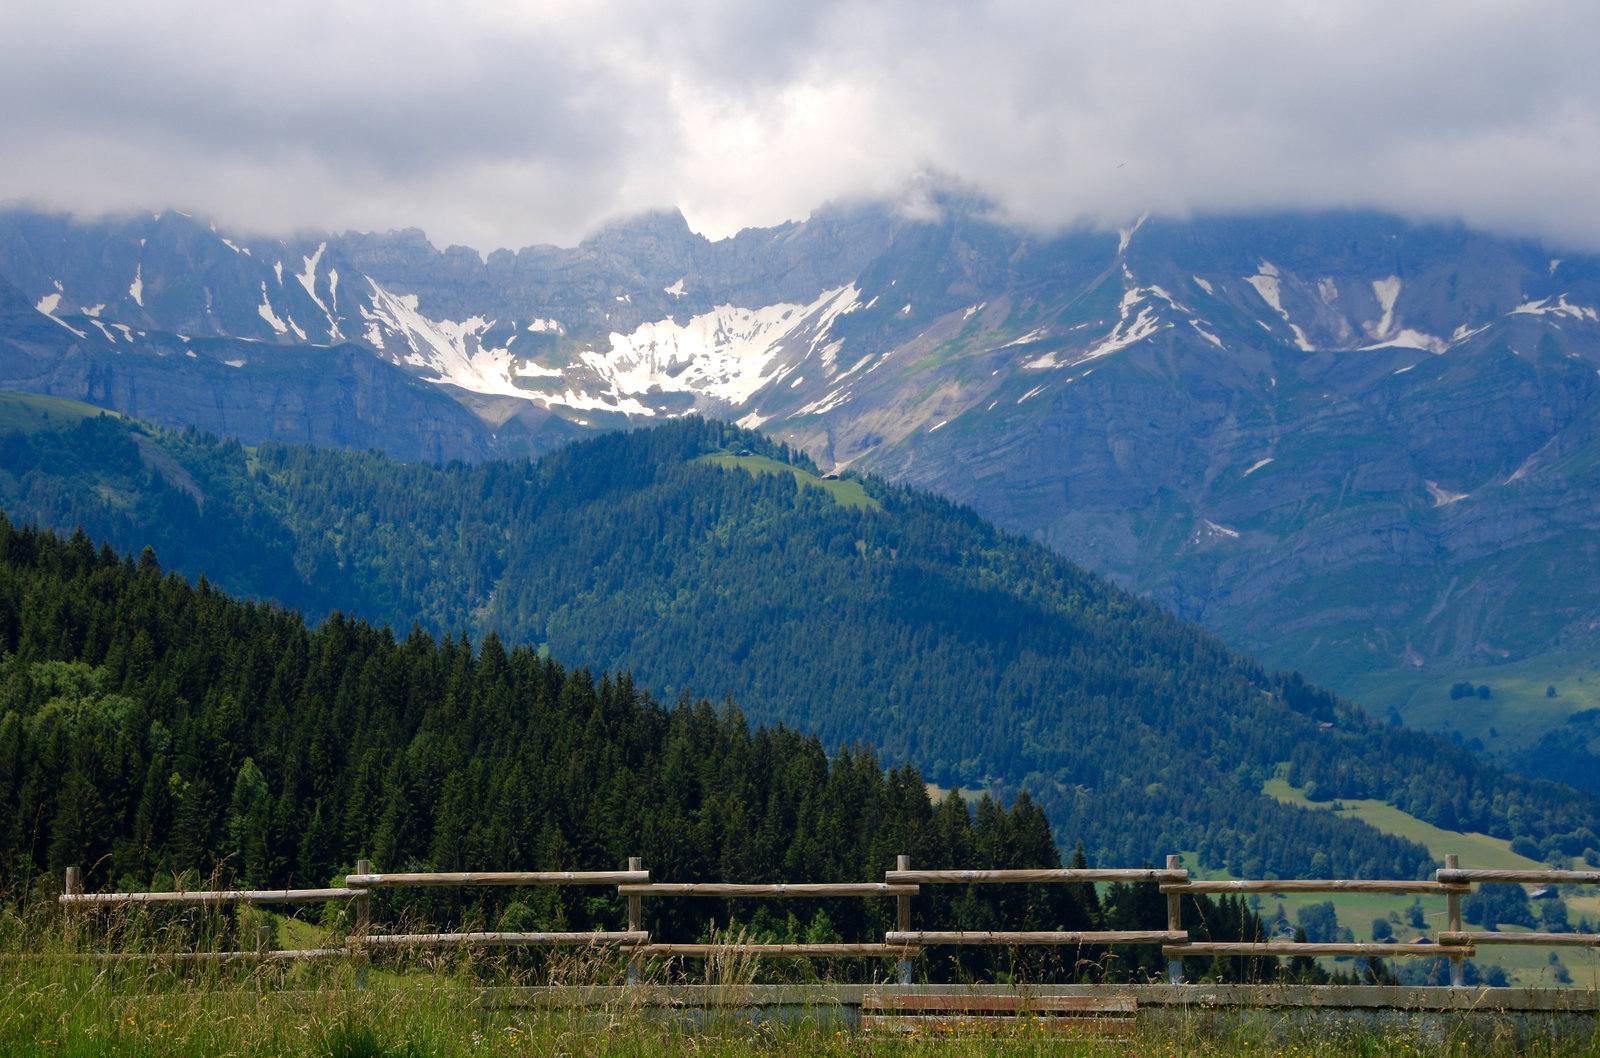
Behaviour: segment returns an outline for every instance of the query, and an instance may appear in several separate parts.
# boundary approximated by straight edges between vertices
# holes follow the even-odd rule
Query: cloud
[[[1600,36],[1600,7],[1572,1],[1218,0],[1202,5],[1146,0],[1109,4],[879,0],[861,3],[690,0],[674,5],[618,0],[576,5],[485,2],[458,8],[415,0],[297,0],[249,7],[162,0],[136,5],[66,2],[0,8],[0,194],[87,212],[131,207],[199,209],[234,227],[261,229],[424,226],[437,241],[491,247],[574,240],[606,218],[674,204],[711,235],[804,215],[828,198],[899,194],[917,174],[937,170],[979,187],[1017,220],[1047,225],[1090,219],[1114,224],[1146,210],[1173,213],[1291,207],[1368,206],[1445,217],[1600,247],[1600,85],[1589,65]]]

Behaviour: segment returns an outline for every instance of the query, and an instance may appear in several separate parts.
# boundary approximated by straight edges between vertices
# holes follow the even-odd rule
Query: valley
[[[1593,799],[1499,775],[1447,741],[1396,729],[1298,678],[1271,674],[1215,639],[948,502],[858,474],[827,481],[806,457],[751,431],[691,418],[643,431],[607,434],[539,460],[428,467],[362,454],[265,443],[249,448],[193,431],[170,432],[108,417],[8,434],[0,449],[0,497],[10,517],[84,530],[131,554],[148,545],[167,567],[249,597],[277,600],[314,618],[334,612],[441,636],[499,636],[599,670],[629,673],[667,699],[731,696],[752,720],[815,732],[827,746],[868,743],[888,761],[913,763],[939,786],[980,787],[1007,801],[1028,789],[1068,846],[1080,839],[1097,862],[1139,862],[1180,848],[1198,849],[1202,868],[1306,876],[1318,849],[1337,875],[1413,877],[1434,859],[1426,846],[1323,811],[1307,813],[1259,793],[1284,761],[1297,787],[1317,786],[1316,800],[1380,799],[1446,830],[1478,830],[1531,843],[1540,858],[1581,858],[1598,845]]]

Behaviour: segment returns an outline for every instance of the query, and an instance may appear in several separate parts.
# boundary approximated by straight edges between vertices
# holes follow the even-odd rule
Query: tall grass
[[[1600,1055],[1593,1039],[1576,1035],[1516,1037],[1507,1026],[1486,1021],[1383,1028],[1335,1019],[1312,1023],[1268,1010],[1231,1022],[1209,1011],[1144,1018],[1132,1039],[1073,1039],[1025,1026],[988,1035],[876,1036],[845,1029],[835,1011],[822,1007],[785,1017],[741,1007],[755,976],[753,960],[733,947],[740,937],[723,935],[729,946],[699,966],[698,978],[731,1005],[711,1016],[650,1003],[664,985],[688,979],[680,966],[651,966],[637,989],[604,989],[599,1003],[560,1009],[496,1005],[502,986],[559,985],[574,990],[623,980],[628,957],[613,949],[575,949],[537,955],[513,951],[421,951],[377,957],[367,970],[350,960],[295,964],[246,958],[223,962],[185,963],[176,957],[198,950],[253,950],[253,918],[214,909],[129,910],[64,917],[50,901],[0,903],[0,1056],[175,1058],[343,1058],[493,1056],[664,1058],[768,1058],[779,1054],[839,1058],[950,1056],[1207,1056],[1263,1055],[1278,1058],[1342,1055],[1378,1056]],[[138,953],[138,959],[109,960],[84,956],[111,951]]]

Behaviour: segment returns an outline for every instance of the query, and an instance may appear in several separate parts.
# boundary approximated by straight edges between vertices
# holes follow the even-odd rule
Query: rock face
[[[911,220],[871,205],[827,208],[807,220],[710,243],[674,213],[648,215],[599,232],[576,248],[438,252],[419,231],[242,240],[178,213],[88,223],[24,212],[0,214],[0,385],[87,400],[166,423],[192,422],[221,433],[383,449],[403,458],[437,460],[538,452],[588,430],[694,412],[732,417],[802,446],[826,467],[869,471],[944,493],[1211,628],[1269,662],[1335,681],[1347,673],[1464,666],[1598,643],[1596,459],[1600,459],[1600,260],[1466,230],[1361,213],[1149,221],[1126,231],[1031,234],[992,222],[980,203],[945,201],[940,218]]]

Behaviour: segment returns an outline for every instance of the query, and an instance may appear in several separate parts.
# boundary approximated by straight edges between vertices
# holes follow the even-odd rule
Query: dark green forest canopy
[[[818,740],[781,726],[750,728],[735,706],[683,700],[667,708],[624,677],[594,677],[523,648],[506,651],[492,633],[475,655],[466,639],[435,640],[419,629],[400,642],[388,631],[336,613],[312,631],[293,612],[238,600],[161,570],[148,550],[137,562],[87,540],[15,528],[0,518],[0,803],[5,805],[0,860],[12,876],[87,864],[91,880],[145,884],[151,876],[218,869],[254,887],[321,882],[366,855],[386,869],[606,869],[642,854],[657,875],[682,880],[871,880],[903,853],[926,865],[978,860],[1030,866],[1058,864],[1045,815],[1024,795],[1007,811],[983,799],[974,826],[959,796],[935,809],[915,768],[883,769],[868,749],[827,756]]]
[[[259,888],[326,884],[369,855],[381,870],[610,869],[639,854],[656,878],[684,881],[877,880],[902,852],[922,867],[1059,867],[1047,818],[1024,793],[1008,809],[983,796],[972,810],[956,790],[934,805],[914,767],[883,769],[867,749],[826,756],[818,739],[781,726],[751,730],[735,707],[685,699],[669,709],[622,679],[569,670],[525,647],[507,652],[492,632],[476,654],[464,639],[437,640],[418,630],[399,643],[390,632],[335,613],[312,632],[293,612],[234,600],[206,584],[163,573],[149,550],[135,561],[87,539],[17,528],[0,519],[0,883],[19,885],[69,865],[86,866],[89,888],[171,887],[205,877]],[[917,899],[915,928],[1156,929],[1165,921],[1165,900],[1150,887],[1114,886],[1103,901],[1090,886],[936,887]],[[777,909],[757,901],[650,900],[644,925],[660,938],[706,939],[719,922],[776,941],[876,940],[892,925],[893,902],[832,899]],[[455,890],[424,891],[404,911],[433,921],[486,920],[507,929],[616,927],[626,913],[614,891],[544,889],[463,895]],[[1021,955],[1030,975],[1124,977],[1161,971],[1159,951]],[[1242,901],[1200,899],[1192,914],[1201,938],[1255,938],[1261,923]],[[936,956],[948,972],[988,976],[1002,953],[952,950]],[[1271,959],[1226,964],[1222,976],[1271,973]]]
[[[1033,544],[1000,533],[968,510],[869,478],[863,483],[882,511],[842,507],[788,475],[753,475],[694,461],[706,453],[745,449],[798,465],[805,459],[753,433],[698,418],[596,439],[530,462],[433,467],[395,463],[379,455],[264,444],[254,451],[195,432],[166,433],[93,418],[65,431],[0,435],[0,500],[15,517],[89,532],[131,552],[151,543],[173,568],[317,615],[337,608],[398,627],[539,645],[567,660],[634,676],[669,695],[733,696],[754,719],[815,731],[824,746],[870,743],[886,760],[912,762],[941,785],[985,786],[1004,798],[1025,787],[1050,815],[1063,842],[1081,838],[1096,862],[1138,865],[1184,849],[1241,875],[1307,875],[1318,852],[1337,875],[1416,877],[1431,866],[1425,849],[1327,812],[1303,812],[1260,795],[1261,784],[1281,765],[1319,798],[1380,797],[1440,826],[1530,839],[1552,857],[1598,846],[1595,798],[1503,775],[1443,740],[1387,726],[1295,677],[1267,673],[1211,636],[1123,593]]]

